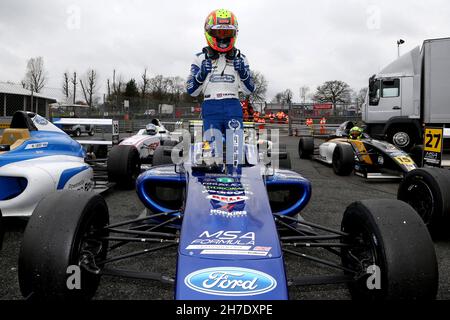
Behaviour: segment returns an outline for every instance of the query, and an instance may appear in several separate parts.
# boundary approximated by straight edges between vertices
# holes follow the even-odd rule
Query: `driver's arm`
[[[188,94],[194,97],[196,97],[202,92],[204,81],[201,76],[199,77],[201,73],[202,64],[205,59],[204,58],[204,54],[202,53],[198,53],[194,61],[191,65],[190,73],[187,80],[187,84],[186,85]]]

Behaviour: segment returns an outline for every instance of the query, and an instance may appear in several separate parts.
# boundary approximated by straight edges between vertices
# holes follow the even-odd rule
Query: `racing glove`
[[[199,71],[196,76],[196,80],[200,83],[203,83],[206,79],[207,75],[212,71],[212,64],[211,59],[207,59],[203,60]]]
[[[245,80],[249,77],[249,73],[245,65],[243,58],[239,57],[236,57],[233,62],[234,66],[234,68],[238,73],[240,77],[243,80]]]

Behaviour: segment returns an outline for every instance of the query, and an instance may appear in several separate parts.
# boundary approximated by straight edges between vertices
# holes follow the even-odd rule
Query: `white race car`
[[[138,150],[142,164],[151,164],[153,155],[157,147],[163,144],[169,145],[170,144],[175,145],[179,140],[172,140],[172,135],[164,126],[159,119],[154,119],[143,129],[139,130],[137,134],[133,136],[126,138],[120,142],[119,146],[133,146]]]
[[[125,186],[133,187],[137,176],[129,176],[130,167],[141,169],[141,164],[148,165],[153,164],[153,157],[156,149],[160,146],[176,146],[179,142],[179,135],[169,132],[158,119],[154,119],[143,129],[139,130],[136,135],[123,139],[118,145],[113,147],[109,153],[108,158],[108,181],[120,183]]]
[[[18,111],[13,116],[10,128],[4,130],[0,140],[0,216],[7,217],[17,216],[26,217],[30,216],[40,200],[48,194],[57,190],[76,190],[91,191],[94,187],[94,176],[93,169],[85,160],[85,152],[80,144],[71,138],[61,130],[44,118],[34,113]]]

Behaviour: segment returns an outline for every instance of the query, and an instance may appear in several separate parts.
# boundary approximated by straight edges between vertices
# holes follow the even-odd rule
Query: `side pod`
[[[294,172],[285,170],[275,170],[274,175],[266,176],[266,186],[272,211],[275,214],[290,216],[294,216],[300,212],[308,203],[311,197],[312,190],[310,182],[300,175]]]

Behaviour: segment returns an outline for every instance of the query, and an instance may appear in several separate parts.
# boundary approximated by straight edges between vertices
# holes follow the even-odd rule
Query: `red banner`
[[[323,104],[314,104],[313,108],[315,109],[313,110],[331,110],[333,108],[333,104],[331,103],[325,103]]]

